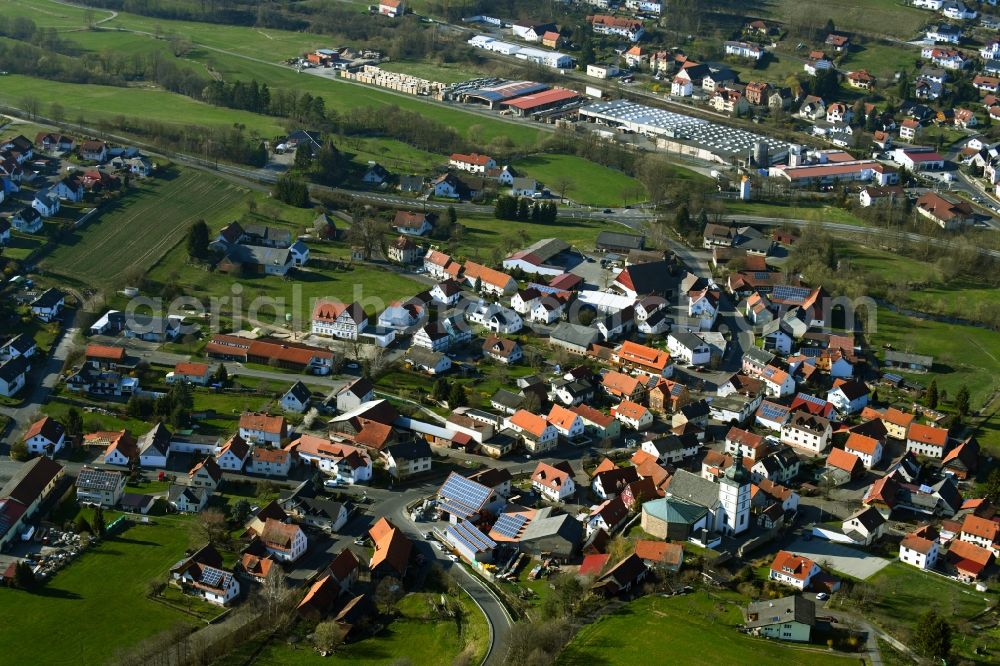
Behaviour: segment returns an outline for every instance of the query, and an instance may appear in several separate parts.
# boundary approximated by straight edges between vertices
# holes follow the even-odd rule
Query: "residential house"
[[[757,601],[750,604],[744,612],[745,627],[752,635],[788,641],[807,643],[811,641],[811,632],[816,623],[815,602],[800,595],[793,595],[772,600]]]
[[[414,236],[424,236],[432,231],[435,216],[431,213],[404,211],[400,210],[395,215],[392,225],[393,229],[399,233]]]
[[[60,316],[65,305],[65,294],[60,290],[53,288],[49,288],[30,302],[30,306],[33,316],[44,322],[51,322]]]
[[[364,403],[374,400],[375,396],[374,386],[368,378],[364,377],[360,377],[337,391],[336,396],[336,401],[337,409],[342,412],[347,412],[357,408]]]
[[[58,213],[61,207],[60,200],[58,196],[53,192],[51,188],[42,188],[36,192],[31,204],[31,207],[35,210],[44,218],[52,217]]]
[[[611,414],[625,426],[634,430],[640,431],[646,429],[652,425],[654,418],[653,413],[644,406],[629,400],[624,400],[617,405],[611,408]]]
[[[905,536],[900,542],[898,559],[902,562],[923,570],[931,570],[935,569],[940,553],[938,543],[931,528],[925,526]]]
[[[555,447],[558,442],[558,431],[543,417],[534,414],[521,408],[506,420],[507,427],[519,434],[527,451],[532,454],[540,453]]]
[[[906,450],[917,455],[941,460],[944,456],[948,445],[948,430],[934,426],[914,423],[910,425],[906,435]]]
[[[247,469],[248,473],[283,478],[287,477],[291,468],[292,457],[289,451],[281,449],[274,449],[263,446],[256,446],[252,448]]]
[[[308,539],[302,528],[297,525],[284,523],[272,518],[266,518],[259,538],[268,553],[277,560],[281,562],[293,562],[299,559],[306,551],[308,544]]]
[[[213,491],[217,489],[221,483],[223,478],[223,471],[214,458],[207,458],[193,467],[188,474],[188,485],[192,487],[197,487],[206,488]]]
[[[385,461],[386,469],[393,478],[399,480],[404,480],[414,475],[428,472],[432,466],[432,453],[429,445],[424,440],[412,440],[412,441],[389,445],[381,451]]]
[[[855,544],[864,545],[870,545],[876,542],[883,534],[886,528],[887,520],[873,507],[864,507],[845,519],[842,524],[842,530]]]
[[[212,492],[206,488],[192,487],[184,485],[171,484],[168,489],[167,498],[167,503],[177,511],[183,513],[198,513],[204,508]]]
[[[883,446],[882,442],[874,438],[866,436],[856,432],[852,432],[844,444],[844,450],[858,457],[867,469],[871,469],[880,462],[883,454]]]
[[[265,413],[245,412],[241,416],[239,422],[239,435],[248,442],[261,445],[267,445],[273,447],[279,447],[289,432],[288,426],[284,416],[273,416]]]
[[[308,387],[300,381],[296,381],[280,399],[280,403],[283,410],[298,413],[303,413],[307,410],[312,398],[312,393]]]
[[[388,256],[388,260],[394,262],[404,265],[414,263],[420,259],[420,249],[411,239],[404,235],[400,235],[397,239],[388,246],[387,250]]]
[[[233,434],[219,449],[216,454],[216,461],[221,470],[238,472],[242,471],[250,454],[250,445],[238,434]]]
[[[484,356],[501,363],[511,365],[519,361],[524,356],[520,345],[516,341],[491,335],[484,342],[482,347]]]
[[[33,455],[45,455],[51,457],[63,448],[66,441],[66,435],[64,426],[54,419],[48,416],[44,416],[30,425],[23,438],[29,453]]]
[[[532,488],[548,501],[555,502],[562,502],[574,495],[576,491],[572,468],[568,462],[564,461],[551,465],[543,462],[539,462],[532,474],[531,479]]]
[[[770,567],[769,574],[769,579],[788,586],[793,587],[801,591],[809,588],[814,578],[821,573],[820,567],[809,558],[786,551],[780,550],[776,555]]]
[[[338,301],[326,300],[318,300],[311,315],[313,334],[336,337],[341,339],[354,340],[358,339],[360,333],[368,327],[368,318],[363,307],[357,301],[348,305]]]
[[[123,496],[127,479],[126,475],[118,471],[98,469],[86,466],[78,473],[76,483],[76,500],[82,504],[94,504],[106,507],[115,507]]]

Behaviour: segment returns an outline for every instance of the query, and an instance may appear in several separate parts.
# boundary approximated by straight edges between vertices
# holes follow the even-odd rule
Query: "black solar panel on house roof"
[[[787,413],[787,408],[783,406],[770,403],[763,403],[760,408],[759,411],[760,416],[767,419],[776,419],[784,417]]]
[[[502,514],[498,519],[493,528],[496,533],[504,537],[513,539],[517,537],[519,532],[523,527],[527,521],[527,517],[523,514]]]
[[[772,300],[789,301],[803,301],[810,295],[810,289],[788,285],[776,285],[772,291]]]
[[[211,567],[206,567],[202,569],[200,582],[211,587],[220,587],[220,582],[226,577],[227,573],[225,571]]]
[[[462,507],[466,514],[464,518],[481,510],[488,501],[492,493],[492,489],[453,472],[444,483],[438,493],[442,505],[449,506],[457,509]],[[453,512],[460,516],[461,512]]]

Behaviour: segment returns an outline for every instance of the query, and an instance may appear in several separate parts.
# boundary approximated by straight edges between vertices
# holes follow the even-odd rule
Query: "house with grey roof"
[[[550,344],[576,354],[585,354],[593,343],[599,339],[600,335],[597,329],[561,321],[550,333],[549,338]]]
[[[811,630],[816,625],[815,604],[811,599],[796,595],[776,599],[764,600],[751,603],[744,611],[745,623],[744,627],[751,634],[764,637],[797,642],[810,642]]]

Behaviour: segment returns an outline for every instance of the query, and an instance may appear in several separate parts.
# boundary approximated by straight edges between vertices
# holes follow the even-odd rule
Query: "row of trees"
[[[496,218],[504,220],[513,220],[530,221],[534,223],[549,224],[555,223],[558,215],[556,203],[552,202],[544,202],[532,201],[528,198],[505,195],[500,195],[496,201],[494,214]]]

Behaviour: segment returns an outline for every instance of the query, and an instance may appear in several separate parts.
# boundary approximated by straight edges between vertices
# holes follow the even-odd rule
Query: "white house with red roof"
[[[474,173],[485,173],[487,170],[496,168],[497,164],[494,158],[476,153],[468,154],[455,153],[450,156],[449,165],[463,171]]]
[[[344,339],[356,340],[361,332],[368,326],[368,319],[364,309],[359,303],[355,302],[348,305],[338,301],[318,300],[312,312],[312,334],[328,336]]]
[[[542,417],[521,408],[511,416],[506,419],[506,425],[522,437],[525,447],[530,453],[539,453],[555,447],[558,441],[558,430]]]
[[[379,7],[379,14],[393,18],[401,16],[405,13],[405,6],[402,0],[380,0]]]
[[[538,463],[530,478],[533,489],[540,493],[545,499],[555,502],[561,502],[572,496],[577,489],[573,478],[573,472],[569,462],[563,461],[553,465],[542,462]]]
[[[924,570],[934,569],[940,554],[940,550],[933,529],[928,526],[924,526],[905,536],[900,543],[898,558],[902,562]]]
[[[34,455],[52,455],[60,451],[65,442],[65,429],[62,424],[50,417],[46,416],[30,425],[24,436],[24,440],[29,452]]]
[[[795,588],[799,590],[804,590],[809,588],[814,577],[821,573],[820,567],[809,558],[782,550],[777,553],[770,567],[769,579]]]
[[[647,429],[652,423],[654,418],[652,412],[644,406],[629,400],[625,400],[611,408],[611,414],[625,426],[637,431]]]

